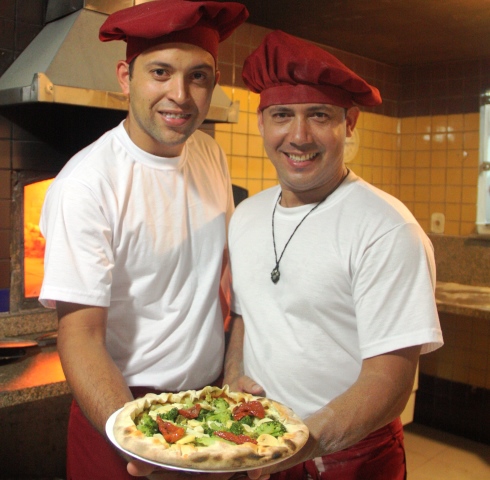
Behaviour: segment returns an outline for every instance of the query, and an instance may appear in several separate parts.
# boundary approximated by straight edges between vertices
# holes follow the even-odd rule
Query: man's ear
[[[216,70],[215,75],[215,81],[214,85],[216,86],[219,82],[220,76],[221,75],[219,70]]]
[[[122,60],[117,63],[116,72],[117,78],[120,85],[123,93],[129,95],[130,74],[129,69],[129,64]]]
[[[360,112],[359,107],[355,106],[350,108],[346,111],[345,117],[346,123],[346,135],[347,137],[351,137],[356,126],[357,121],[359,117]]]

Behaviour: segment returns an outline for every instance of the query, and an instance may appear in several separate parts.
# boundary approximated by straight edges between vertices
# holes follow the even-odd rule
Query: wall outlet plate
[[[441,234],[444,233],[445,223],[445,214],[436,212],[431,215],[431,222],[430,227],[431,233]]]

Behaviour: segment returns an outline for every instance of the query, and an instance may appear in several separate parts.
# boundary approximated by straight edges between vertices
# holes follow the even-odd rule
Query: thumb
[[[130,475],[137,477],[145,477],[151,474],[155,469],[153,465],[143,462],[136,460],[131,460],[127,466],[127,470]]]
[[[256,469],[258,470],[252,470],[247,472],[248,478],[251,480],[267,480],[271,477],[268,475],[262,475],[262,470],[260,469]]]
[[[240,390],[249,393],[256,396],[265,396],[265,391],[263,387],[254,381],[254,380],[247,376],[242,376],[239,381]]]

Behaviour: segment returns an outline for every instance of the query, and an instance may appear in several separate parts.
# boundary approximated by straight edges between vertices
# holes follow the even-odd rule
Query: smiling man
[[[47,194],[40,224],[46,240],[45,273],[40,299],[43,304],[57,309],[59,319],[58,348],[65,375],[75,398],[71,410],[68,435],[67,478],[85,480],[131,478],[127,471],[127,463],[106,441],[103,429],[110,415],[136,396],[152,391],[176,391],[200,388],[214,383],[221,373],[224,350],[223,316],[220,306],[219,290],[226,248],[226,228],[233,209],[233,198],[224,152],[210,136],[197,130],[207,115],[214,87],[219,78],[217,67],[218,44],[249,16],[246,8],[239,3],[209,1],[159,0],[121,10],[108,17],[100,30],[101,41],[121,40],[127,42],[126,59],[118,62],[116,71],[122,90],[129,95],[129,112],[124,121],[71,159],[56,178]],[[133,462],[129,467],[131,473],[140,475],[142,470]]]
[[[273,479],[374,480],[402,480],[407,478],[400,416],[411,393],[419,356],[443,345],[435,300],[435,262],[431,243],[408,209],[400,201],[367,183],[346,167],[343,159],[345,140],[353,134],[360,113],[359,106],[375,106],[382,102],[378,91],[323,49],[277,30],[267,36],[257,50],[245,60],[242,79],[253,92],[261,94],[257,120],[267,154],[276,169],[280,185],[259,193],[240,204],[230,222],[229,243],[233,284],[232,309],[235,313],[225,367],[225,381],[234,390],[266,395],[291,407],[307,424],[311,433],[307,445],[291,459],[263,471]]]
[[[143,52],[135,58],[131,67],[125,60],[118,63],[117,70],[118,78],[124,93],[128,94],[130,103],[128,117],[125,123],[125,127],[130,137],[136,145],[147,152],[157,156],[176,157],[180,155],[187,140],[203,122],[209,109],[212,91],[219,78],[219,74],[215,66],[215,58],[207,51],[197,46],[189,44],[168,43],[163,50],[159,44]]]

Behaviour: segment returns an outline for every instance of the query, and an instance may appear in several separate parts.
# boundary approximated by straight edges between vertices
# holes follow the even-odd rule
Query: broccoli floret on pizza
[[[262,434],[266,434],[271,435],[277,437],[284,435],[287,431],[284,425],[278,421],[275,420],[262,423],[255,429],[255,435],[259,436]]]
[[[224,399],[220,397],[212,399],[212,407],[213,407],[215,411],[224,411],[228,410],[230,406],[228,402]]]
[[[173,408],[167,412],[163,413],[159,413],[158,415],[164,420],[175,422],[179,414],[179,410],[177,408]]]
[[[224,410],[222,411],[218,411],[210,414],[206,416],[205,420],[208,422],[217,422],[222,424],[226,424],[228,421],[232,419],[231,412]]]
[[[254,419],[253,416],[249,415],[247,415],[238,420],[239,423],[243,425],[244,424],[249,426],[252,427],[254,423]]]
[[[232,423],[229,429],[230,432],[236,435],[240,435],[244,433],[244,431],[243,424],[237,421],[236,421]]]
[[[205,421],[207,416],[213,411],[205,408],[201,408],[197,417],[196,416],[196,420],[201,421],[201,422]]]
[[[152,419],[151,415],[144,413],[141,418],[137,425],[137,429],[142,432],[145,436],[150,437],[159,432],[158,425],[156,421]]]

